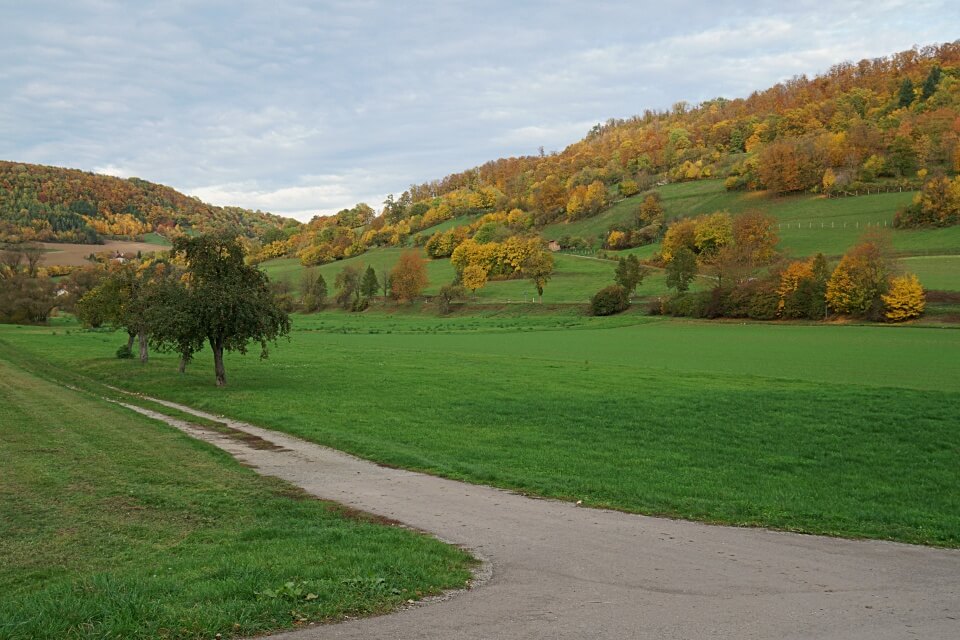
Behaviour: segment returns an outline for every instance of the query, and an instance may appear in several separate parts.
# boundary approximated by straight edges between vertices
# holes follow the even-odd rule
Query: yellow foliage
[[[900,322],[919,317],[923,314],[925,307],[924,290],[915,274],[905,274],[904,276],[896,277],[892,279],[888,293],[881,296],[885,309],[885,317],[892,322]]]
[[[466,267],[463,272],[461,277],[463,285],[471,291],[475,291],[481,288],[486,284],[488,276],[488,272],[484,266],[479,264],[474,264]]]
[[[695,221],[691,219],[686,219],[675,222],[667,229],[662,242],[661,255],[665,262],[670,262],[674,253],[681,248],[688,248],[692,253],[696,251],[695,231],[696,227]]]

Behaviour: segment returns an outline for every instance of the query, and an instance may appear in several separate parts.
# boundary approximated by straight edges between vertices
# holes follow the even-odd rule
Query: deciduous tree
[[[425,259],[416,251],[407,251],[402,254],[390,275],[391,291],[394,298],[400,301],[410,302],[419,296],[428,283]]]

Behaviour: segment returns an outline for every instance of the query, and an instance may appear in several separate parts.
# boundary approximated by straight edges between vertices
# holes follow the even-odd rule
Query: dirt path
[[[275,445],[266,447],[204,430],[132,406],[140,412],[164,420],[222,448],[262,473],[282,478],[318,496],[404,522],[471,549],[491,563],[493,576],[477,590],[441,602],[385,616],[300,630],[275,636],[278,640],[336,639],[485,639],[548,638],[552,639],[623,638],[678,639],[715,638],[960,639],[960,552],[883,542],[855,541],[708,525],[581,508],[569,503],[533,499],[498,490],[380,466],[292,437],[164,402],[177,409],[220,421]]]

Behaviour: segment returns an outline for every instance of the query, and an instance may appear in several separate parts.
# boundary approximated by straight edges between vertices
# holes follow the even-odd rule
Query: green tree
[[[324,306],[328,292],[328,287],[323,275],[317,273],[315,269],[307,269],[304,273],[301,284],[301,306],[304,311],[309,312],[313,312],[320,309]]]
[[[375,270],[372,266],[368,266],[365,272],[360,285],[360,293],[366,298],[370,298],[376,295],[380,286]]]
[[[922,86],[921,100],[925,101],[928,100],[936,91],[941,79],[941,69],[939,65],[935,64],[930,70]]]
[[[690,283],[696,275],[697,271],[696,257],[694,253],[685,247],[682,247],[673,253],[672,258],[666,267],[666,283],[668,287],[676,289],[680,293],[687,291]]]
[[[151,286],[158,270],[166,269],[157,265],[141,265],[131,262],[120,265],[115,265],[100,285],[91,290],[76,303],[76,313],[81,322],[87,326],[98,327],[105,324],[117,328],[122,328],[128,332],[127,348],[132,349],[134,339],[138,340],[140,361],[145,364],[148,360],[148,344],[150,325],[149,306],[156,303]]]
[[[915,97],[914,92],[914,86],[912,80],[907,76],[901,83],[898,95],[898,106],[902,108],[909,107],[913,102]]]
[[[337,290],[336,299],[336,304],[345,309],[360,310],[360,304],[361,296],[360,289],[362,277],[358,266],[350,265],[346,265],[337,275],[334,283]]]
[[[648,273],[648,270],[641,265],[636,255],[631,254],[626,257],[621,257],[615,270],[615,282],[623,287],[628,293],[628,295],[632,295]]]
[[[267,358],[268,344],[289,333],[290,321],[288,314],[278,307],[270,290],[268,277],[255,266],[245,264],[243,249],[235,239],[224,236],[203,235],[196,237],[180,237],[174,241],[173,254],[185,260],[188,279],[187,294],[178,302],[196,319],[189,328],[190,334],[181,338],[198,350],[206,340],[213,351],[217,387],[225,386],[226,378],[223,357],[224,351],[236,351],[245,355],[249,342],[260,342],[262,358]]]

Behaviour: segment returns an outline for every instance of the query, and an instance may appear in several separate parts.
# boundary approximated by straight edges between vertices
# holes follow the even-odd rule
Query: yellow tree
[[[486,285],[488,277],[488,271],[483,265],[477,264],[473,264],[464,268],[461,277],[462,284],[472,292],[474,292]]]
[[[906,274],[892,279],[888,293],[881,296],[885,309],[885,317],[892,322],[900,322],[919,317],[923,314],[925,307],[924,290],[915,274]]]
[[[426,270],[426,260],[416,251],[407,251],[402,254],[390,275],[390,283],[392,296],[396,299],[402,301],[411,301],[419,295],[428,282]]]

